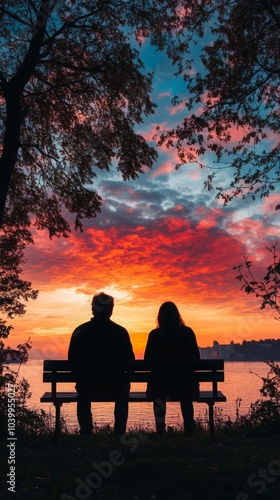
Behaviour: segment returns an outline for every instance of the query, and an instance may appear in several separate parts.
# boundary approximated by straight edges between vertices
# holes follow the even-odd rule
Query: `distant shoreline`
[[[246,359],[228,360],[228,359],[223,361],[228,362],[238,362],[236,363],[243,362],[271,362],[269,361],[279,362],[280,360],[280,358],[275,358],[273,359],[269,358],[267,359]]]

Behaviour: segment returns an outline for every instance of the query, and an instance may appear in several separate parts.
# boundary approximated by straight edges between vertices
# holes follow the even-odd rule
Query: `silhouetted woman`
[[[195,399],[199,392],[199,384],[192,380],[192,372],[188,370],[188,360],[200,359],[200,354],[195,335],[192,329],[186,326],[180,315],[179,310],[173,302],[166,302],[161,305],[158,313],[157,322],[158,327],[150,332],[146,346],[144,358],[148,360],[156,361],[158,366],[153,370],[151,379],[148,383],[147,388],[147,397],[153,401],[153,406],[155,418],[156,428],[158,435],[163,435],[165,431],[166,399],[181,401],[180,402],[181,409],[184,423],[184,428],[186,435],[192,435],[195,427],[193,405],[192,401]]]

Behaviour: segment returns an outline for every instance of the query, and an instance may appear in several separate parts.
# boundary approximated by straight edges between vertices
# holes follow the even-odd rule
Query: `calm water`
[[[226,417],[229,416],[233,421],[236,416],[236,401],[241,398],[241,402],[239,410],[240,414],[245,414],[250,407],[250,403],[256,401],[260,396],[259,390],[262,386],[262,382],[259,377],[267,375],[269,368],[267,364],[263,362],[225,362],[225,382],[219,384],[219,388],[227,396],[227,403],[216,403],[216,409]],[[20,367],[19,378],[25,377],[29,382],[32,395],[28,403],[30,407],[42,408],[54,415],[54,405],[40,402],[40,398],[44,392],[50,391],[50,384],[42,383],[42,376],[43,360],[31,360]],[[154,423],[152,408],[152,403],[131,403],[129,409],[129,414],[128,427],[133,427],[139,424],[144,427],[153,427]],[[98,425],[113,424],[113,411],[114,405],[111,403],[96,403],[92,405],[92,410],[94,422]],[[182,422],[179,405],[178,403],[169,403],[167,406],[167,424],[175,427]],[[72,403],[62,405],[62,414],[68,423],[69,428],[74,429],[78,427],[76,416],[76,404]],[[194,403],[195,416],[204,419],[207,405]],[[58,390],[74,390],[74,384],[61,384]],[[145,384],[132,384],[132,390],[145,390]],[[201,389],[208,390],[209,384],[201,384]],[[11,369],[17,370],[18,365],[12,363]]]

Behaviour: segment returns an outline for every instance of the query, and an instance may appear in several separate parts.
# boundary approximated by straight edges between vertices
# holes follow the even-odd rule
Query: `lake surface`
[[[215,406],[217,414],[222,414],[225,418],[229,417],[234,421],[236,417],[236,413],[237,403],[240,402],[239,413],[240,415],[248,413],[251,403],[261,397],[259,392],[263,381],[259,378],[267,375],[269,368],[265,362],[225,362],[225,382],[219,384],[219,389],[224,393],[227,398],[227,403],[217,403]],[[52,404],[40,403],[40,398],[44,392],[50,391],[50,384],[42,382],[43,360],[31,360],[21,366],[19,372],[19,378],[26,378],[29,382],[32,395],[27,405],[32,408],[41,408],[54,415],[55,409]],[[129,409],[128,429],[139,425],[143,427],[153,428],[154,422],[152,407],[152,403],[131,403]],[[113,425],[113,417],[114,403],[96,403],[92,405],[93,420],[99,426],[108,425]],[[65,418],[69,429],[74,430],[78,428],[76,416],[76,403],[70,403],[62,405],[62,414]],[[169,403],[167,406],[167,414],[166,423],[171,426],[176,427],[182,423],[179,403]],[[205,420],[205,416],[208,406],[203,404],[194,403],[195,417]],[[74,390],[74,384],[59,384],[59,390]],[[132,384],[132,390],[145,390],[145,384]],[[206,390],[211,387],[206,383],[201,385],[201,390]],[[11,364],[10,368],[17,371],[19,365]]]

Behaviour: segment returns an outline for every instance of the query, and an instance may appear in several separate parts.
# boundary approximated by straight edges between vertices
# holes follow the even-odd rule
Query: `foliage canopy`
[[[151,167],[157,156],[155,151],[134,128],[143,121],[143,116],[153,113],[155,107],[150,98],[152,77],[145,69],[139,55],[139,46],[143,37],[149,37],[152,45],[163,50],[167,49],[178,29],[179,17],[177,9],[181,2],[172,0],[154,1],[99,0],[78,2],[50,0],[16,2],[8,0],[0,8],[0,152],[0,213],[2,222],[4,203],[12,218],[28,224],[32,214],[36,228],[49,230],[50,235],[68,235],[70,226],[65,217],[65,210],[75,215],[74,227],[82,229],[82,218],[93,218],[100,211],[101,197],[91,188],[98,169],[109,169],[114,161],[124,180],[134,179],[147,167]]]
[[[182,23],[189,34],[188,38],[181,46],[184,55],[189,48],[190,43],[194,43],[195,54],[201,47],[200,60],[184,57],[179,50],[176,54],[180,66],[179,73],[183,74],[186,82],[187,98],[183,100],[175,96],[173,104],[185,102],[187,115],[182,123],[172,130],[162,132],[159,143],[177,147],[179,160],[177,167],[189,162],[197,162],[201,167],[207,165],[211,170],[204,187],[218,190],[217,197],[221,197],[226,204],[236,197],[266,197],[274,190],[280,179],[280,155],[279,134],[280,124],[279,101],[280,53],[280,5],[278,0],[200,0],[191,0],[185,3],[186,13]],[[231,180],[228,185],[215,185],[221,181],[217,175],[223,168],[227,168]]]

